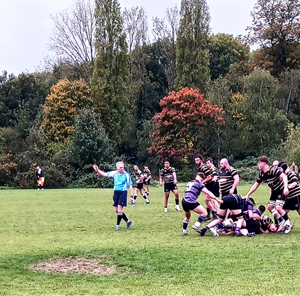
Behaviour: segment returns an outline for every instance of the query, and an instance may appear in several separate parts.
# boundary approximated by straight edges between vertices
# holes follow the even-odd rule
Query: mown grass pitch
[[[163,204],[164,196],[162,187],[151,187],[150,205],[145,205],[143,197],[139,196],[136,205],[126,207],[125,212],[133,222],[131,229],[127,230],[123,220],[121,224],[121,231],[115,232],[116,215],[112,206],[112,189],[74,189],[37,191],[33,190],[0,190],[0,197],[0,295],[299,295],[300,287],[299,265],[300,257],[300,219],[296,213],[290,213],[294,227],[288,235],[280,234],[261,234],[254,237],[214,237],[208,232],[203,238],[190,228],[192,224],[198,217],[193,213],[187,236],[181,236],[184,213],[175,211],[174,195],[170,195],[169,213],[163,213]],[[71,273],[63,274],[38,271],[29,268],[32,264],[57,258],[69,258],[73,256],[100,259],[107,267],[116,267],[116,273],[109,275],[98,275]],[[264,184],[253,195],[257,205],[262,204],[267,205],[269,190]],[[238,188],[240,194],[245,194],[252,185],[245,185]],[[181,197],[186,184],[180,184],[179,188]],[[200,195],[199,201],[203,204],[204,196]]]

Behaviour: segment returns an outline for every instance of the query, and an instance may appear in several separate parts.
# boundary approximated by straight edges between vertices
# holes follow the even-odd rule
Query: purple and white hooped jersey
[[[193,181],[187,183],[185,190],[185,192],[183,198],[186,201],[192,203],[196,202],[200,194],[205,186],[204,184],[197,180],[193,180]]]

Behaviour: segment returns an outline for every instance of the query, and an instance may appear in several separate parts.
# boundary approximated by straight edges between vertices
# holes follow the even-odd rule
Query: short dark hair
[[[258,158],[258,162],[266,162],[264,163],[268,164],[268,160],[267,156],[261,156]]]
[[[199,172],[198,171],[197,176],[199,176],[203,179],[205,179],[205,174],[203,172]]]
[[[264,205],[260,205],[258,208],[261,213],[265,212],[266,209]]]
[[[198,157],[201,161],[203,160],[202,156],[198,155],[200,156],[195,156],[195,161]]]
[[[280,162],[278,165],[278,167],[282,168],[284,172],[287,170],[288,166],[285,162]]]

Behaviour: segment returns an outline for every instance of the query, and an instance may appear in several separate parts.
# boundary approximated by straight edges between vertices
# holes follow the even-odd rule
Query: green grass
[[[261,234],[251,238],[228,236],[215,238],[209,232],[203,238],[190,228],[198,216],[193,212],[188,230],[189,236],[181,236],[184,213],[174,211],[174,195],[171,194],[169,212],[163,213],[164,196],[162,187],[151,187],[150,205],[144,205],[144,199],[139,195],[136,206],[128,206],[125,210],[128,217],[133,221],[132,228],[127,230],[123,220],[121,224],[121,231],[115,232],[116,215],[112,206],[112,189],[74,189],[37,191],[33,190],[0,190],[0,295],[299,295],[300,287],[299,264],[300,257],[299,218],[295,212],[290,213],[294,228],[288,235],[280,234]],[[70,256],[85,256],[93,258],[104,257],[104,261],[108,266],[116,264],[118,273],[108,276],[87,275],[71,273],[66,275],[40,272],[29,269],[30,265],[42,260]],[[258,204],[267,205],[269,194],[268,186],[262,185],[252,196]],[[245,194],[251,185],[239,186],[239,194]],[[180,184],[179,189],[182,198],[185,184]],[[203,194],[198,200],[203,204]]]

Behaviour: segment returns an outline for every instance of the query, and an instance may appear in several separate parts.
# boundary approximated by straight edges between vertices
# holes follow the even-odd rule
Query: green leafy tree
[[[243,143],[239,147],[240,152],[245,154],[243,156],[255,155],[253,156],[268,154],[268,151],[281,143],[286,137],[286,132],[288,125],[288,121],[283,112],[275,107],[275,99],[279,87],[277,79],[273,78],[270,73],[264,70],[255,70],[254,72],[244,78],[245,82],[245,86],[243,100],[238,104],[237,111],[241,118],[240,123],[237,129],[237,134],[239,139],[239,143]]]
[[[128,92],[129,62],[127,51],[126,37],[123,31],[123,21],[120,12],[120,6],[117,0],[96,0],[96,8],[95,12],[96,22],[96,47],[97,55],[91,84],[92,96],[99,111],[106,131],[110,139],[116,144],[116,148],[119,148],[121,143],[126,139],[129,129],[130,118]]]
[[[209,27],[210,17],[208,7],[205,0],[182,0],[180,12],[181,17],[177,37],[176,50],[177,54],[176,67],[177,76],[176,81],[176,89],[178,90],[186,87],[197,88],[201,90],[201,93],[206,94],[209,86],[210,77],[208,45]]]
[[[42,73],[21,74],[17,77],[10,75],[8,76],[6,72],[0,78],[0,110],[1,114],[0,121],[0,126],[17,128],[24,139],[28,136],[29,130],[44,102],[46,97],[49,93],[49,89],[55,81],[51,73],[41,72]]]
[[[100,115],[95,112],[93,108],[83,108],[76,118],[74,129],[72,133],[70,143],[70,147],[72,155],[72,160],[76,163],[82,168],[86,165],[90,165],[96,163],[113,162],[114,156],[113,149],[103,126]]]
[[[230,80],[227,79],[227,77],[220,77],[217,79],[212,81],[211,87],[208,98],[210,104],[219,106],[224,112],[223,116],[226,123],[225,125],[219,126],[216,128],[216,132],[208,135],[207,140],[207,144],[210,146],[209,155],[216,159],[220,159],[224,155],[234,155],[236,151],[235,152],[236,142],[236,130],[237,126],[236,123],[235,110],[237,102],[237,98],[240,97],[240,93],[234,94],[231,88]]]
[[[288,136],[286,140],[281,147],[281,151],[283,155],[283,160],[290,164],[294,161],[299,167],[300,161],[300,141],[299,143],[300,135],[300,127],[298,126],[294,128],[291,128]]]
[[[25,149],[22,137],[20,132],[18,129],[10,127],[4,127],[1,134],[4,141],[3,146],[4,153],[10,153],[14,155],[14,156],[19,153],[23,152]]]
[[[159,46],[160,50],[160,63],[164,63],[165,74],[167,78],[168,86],[168,92],[175,90],[176,70],[176,45],[177,35],[179,23],[179,17],[180,17],[177,5],[173,7],[167,9],[164,19],[160,19],[156,16],[153,20],[153,31],[154,41],[153,45]]]
[[[4,149],[4,145],[5,141],[3,137],[2,136],[2,130],[0,127],[0,155],[3,153]]]
[[[79,109],[93,104],[90,95],[90,90],[86,83],[82,80],[70,82],[69,80],[65,79],[66,80],[61,80],[51,88],[51,93],[47,96],[44,107],[44,114],[42,123],[40,129],[48,145],[51,146],[56,143],[65,143],[70,139],[70,135],[74,127],[75,118]]]
[[[300,87],[299,89],[300,82],[300,70],[286,70],[280,74],[278,78],[280,86],[276,102],[276,106],[280,109],[286,114],[288,118],[295,126],[299,123],[300,117]]]
[[[204,99],[204,95],[199,93],[199,90],[185,88],[178,92],[172,92],[166,97],[162,99],[160,104],[162,109],[160,113],[156,114],[154,118],[156,124],[153,143],[149,150],[150,153],[156,153],[162,157],[171,157],[175,159],[180,159],[198,152],[203,152],[204,143],[206,140],[206,135],[210,133],[214,133],[217,126],[224,124],[223,113],[222,109],[215,105],[210,105],[208,101]]]
[[[218,34],[210,36],[209,41],[210,61],[209,65],[210,69],[211,77],[213,80],[228,73],[231,68],[242,61],[247,62],[249,59],[249,47],[245,44],[242,41],[239,37],[235,38],[231,35],[225,34]]]
[[[259,44],[261,51],[259,51],[261,56],[260,61],[264,64],[266,68],[270,70],[271,74],[277,76],[286,69],[299,69],[300,65],[300,5],[299,1],[291,0],[258,0],[251,14],[253,19],[252,21],[252,25],[247,28],[248,32],[248,38],[249,44]]]
[[[130,156],[130,158],[135,160],[135,162],[140,162],[139,155],[144,155],[148,153],[144,148],[145,145],[139,142],[148,142],[148,137],[151,141],[151,136],[152,132],[148,133],[143,129],[148,129],[146,124],[149,120],[153,120],[153,117],[156,113],[161,111],[160,100],[167,95],[167,90],[168,86],[167,79],[165,72],[165,65],[160,58],[161,47],[156,43],[144,46],[141,50],[145,58],[144,63],[145,61],[143,76],[141,76],[135,80],[140,82],[139,86],[135,88],[135,95],[130,98],[134,99],[131,105],[132,120],[131,121],[131,130],[129,135],[122,147],[122,151]],[[135,75],[139,72],[134,71]],[[133,90],[133,86],[129,87]],[[139,137],[142,133],[142,138]]]

